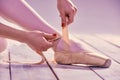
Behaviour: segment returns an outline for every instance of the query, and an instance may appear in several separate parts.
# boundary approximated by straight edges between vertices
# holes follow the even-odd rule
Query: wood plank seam
[[[96,35],[93,35],[96,37],[102,40],[103,40],[108,43],[116,47],[120,48],[120,46],[117,45],[105,39],[103,39],[103,38]]]
[[[78,39],[84,43],[89,46],[102,53],[103,53],[103,52],[99,50],[87,42],[82,39],[78,38]],[[92,71],[99,77],[103,80],[105,80],[102,76],[92,69],[92,67],[90,67],[88,68]],[[109,56],[105,54],[105,55],[109,57]]]
[[[78,39],[87,45],[97,50],[97,51],[99,50],[95,48],[90,44],[83,40],[79,38]],[[92,71],[99,77],[103,80],[105,80],[103,77],[96,72],[90,67],[88,68]],[[73,36],[74,36],[74,35],[73,34]],[[75,35],[75,37],[76,37],[76,36]]]
[[[109,78],[110,80],[119,80],[120,78],[119,78],[119,75],[118,75],[119,74],[119,67],[118,70],[116,69],[116,66],[114,66],[114,63],[115,65],[117,64],[117,65],[120,65],[114,61],[112,62],[112,64],[110,68],[106,69],[105,70],[103,69],[103,70],[96,70],[96,67],[95,68],[93,67],[90,68],[93,69],[93,72],[97,73],[99,75],[103,77],[103,80],[108,80]],[[94,38],[91,38],[89,39],[89,37],[88,38],[81,38],[84,37],[85,35],[81,37],[78,36],[75,36],[75,37],[84,43],[89,46],[88,47],[90,47],[93,48],[93,50],[95,50],[96,51],[104,54],[105,53],[105,55],[107,55],[107,52],[102,50],[102,48],[104,48],[104,47],[99,48],[99,46],[98,47],[94,45],[94,41],[96,41],[97,42],[97,39],[94,40]],[[116,49],[117,47],[114,46],[113,45],[109,44],[111,46],[115,47]],[[114,75],[113,79],[111,79],[112,77],[111,75]],[[116,79],[115,76],[118,76],[118,78]],[[105,40],[104,43],[106,43]],[[118,74],[117,74],[117,71],[118,71]],[[99,41],[100,39],[98,39]],[[103,41],[102,39],[101,41]],[[114,70],[116,70],[115,72]],[[93,39],[93,42],[92,39]],[[99,42],[98,45],[99,45]],[[97,45],[97,43],[96,44]],[[108,49],[108,50],[110,50]],[[90,42],[89,41],[90,41]],[[86,43],[87,43],[87,44]],[[92,44],[93,43],[93,44]],[[108,44],[108,43],[107,44]],[[107,47],[106,47],[107,48]],[[111,48],[112,49],[112,48]],[[118,48],[119,49],[119,48]],[[108,54],[109,55],[109,54]],[[112,57],[112,56],[111,56]],[[114,58],[115,59],[115,58]],[[108,72],[107,72],[108,71]],[[119,78],[119,79],[118,78]]]
[[[8,49],[8,53],[9,63],[9,70],[10,80],[12,80],[12,76],[11,67],[11,60],[10,51]]]
[[[97,75],[91,69],[89,69],[89,67],[87,67],[87,70],[85,72],[82,72],[82,69],[80,68],[77,71],[76,67],[73,68],[73,66],[76,66],[76,65],[69,65],[69,67],[67,67],[68,65],[61,65],[56,63],[56,62],[52,62],[48,60],[51,60],[51,58],[49,58],[47,54],[50,54],[53,53],[53,51],[51,52],[51,51],[46,52],[44,54],[48,61],[49,61],[49,63],[52,67],[57,75],[58,75],[59,78],[59,80],[72,80],[72,78],[70,78],[71,76],[76,76],[77,77],[77,80],[79,80],[79,78],[84,78],[85,80],[91,80],[84,77],[84,76],[82,76],[80,77],[80,75],[83,75],[84,74],[86,75],[87,74],[91,73],[91,75],[94,75],[94,77],[92,77],[95,80],[94,78],[96,77],[97,78],[97,80],[104,80],[102,79]],[[55,58],[52,56],[52,59]],[[82,66],[82,67],[86,67],[86,66]],[[66,71],[68,71],[68,73]],[[71,72],[71,74],[69,72]],[[50,53],[47,53],[50,52]],[[64,69],[66,69],[64,70]],[[79,70],[80,69],[80,71]],[[74,72],[72,73],[72,72]],[[72,75],[70,76],[70,75]],[[75,69],[76,69],[76,70]],[[76,72],[76,73],[75,73]],[[76,75],[77,75],[77,76]],[[79,78],[78,77],[79,77]]]
[[[45,61],[50,69],[51,71],[54,75],[57,80],[61,80],[59,78],[52,67],[49,63],[45,56],[44,57],[44,53],[43,56],[45,60]]]
[[[88,68],[91,70],[98,76],[103,80],[105,80],[103,77],[96,72],[90,67]]]
[[[120,63],[120,62],[119,62],[110,56],[108,55],[104,52],[96,48],[92,45],[82,39],[78,39],[80,40],[88,45],[101,53],[102,53],[106,56],[110,58],[114,61],[118,63],[119,65]]]
[[[120,46],[117,45],[103,38],[96,35],[94,35],[94,37],[99,38],[99,39],[108,43],[114,46],[115,47],[120,48]],[[120,62],[119,62],[116,60],[109,56],[109,57],[115,61],[116,62],[120,64]],[[100,51],[103,53],[105,52]]]

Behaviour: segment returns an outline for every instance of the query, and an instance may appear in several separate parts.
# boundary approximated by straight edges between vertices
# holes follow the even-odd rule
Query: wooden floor
[[[112,65],[108,68],[92,67],[85,65],[79,65],[81,64],[75,65],[60,65],[55,63],[53,55],[54,55],[53,51],[51,49],[46,52],[44,52],[45,57],[47,58],[47,62],[46,62],[43,64],[34,64],[37,63],[41,60],[41,57],[24,44],[20,44],[12,41],[6,51],[0,54],[0,80],[120,80],[120,36],[107,34],[98,34],[94,35],[82,34],[78,35],[72,35],[76,38],[71,38],[77,41],[81,44],[83,44],[87,46],[87,48],[92,50],[98,53],[109,57],[112,61]]]

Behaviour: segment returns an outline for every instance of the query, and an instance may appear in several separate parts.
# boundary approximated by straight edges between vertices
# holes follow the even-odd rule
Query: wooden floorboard
[[[2,52],[4,53],[0,53],[0,80],[10,80],[10,76],[9,73],[10,73],[9,69],[8,56],[8,52],[6,51]]]
[[[78,80],[82,79],[83,80],[102,80],[100,77],[93,72],[87,67],[78,65],[79,66],[75,65],[60,65],[58,64],[54,65],[56,64],[51,64],[54,69],[56,73],[59,77],[60,80],[74,80],[72,79]],[[85,77],[88,76],[90,77]]]
[[[38,62],[40,60],[39,57],[40,59],[39,55],[35,55],[37,54],[29,49],[26,48],[29,48],[24,45],[17,46],[13,45],[15,46],[10,49],[10,50],[11,70],[11,74],[12,80],[57,80],[54,75],[51,71],[50,69],[46,63],[42,64],[32,64]]]
[[[56,80],[56,79],[46,64],[38,65],[18,65],[12,64],[11,66],[12,80]]]
[[[111,34],[96,34],[96,37],[100,38],[113,45],[119,48],[120,48],[120,36]]]
[[[7,64],[2,65],[4,64],[0,64],[0,80],[10,80],[9,69],[9,65]]]
[[[112,44],[116,44],[117,46],[117,43],[119,40],[109,43],[111,40],[106,39],[106,38],[103,34],[102,37],[97,35],[98,36],[83,34],[84,35],[80,34],[81,35],[75,35],[76,38],[75,38],[71,36],[71,38],[81,45],[82,45],[82,47],[87,49],[109,57],[112,61],[110,68],[91,67],[89,66],[79,64],[75,65],[63,65],[57,64],[54,60],[54,52],[50,49],[46,52],[44,52],[44,54],[48,62],[47,64],[46,62],[43,64],[36,64],[34,63],[39,63],[40,60],[41,62],[41,57],[24,44],[20,45],[20,44],[9,46],[8,52],[0,54],[0,80],[75,80],[81,80],[79,79],[86,80],[120,80],[120,57],[120,48]],[[114,37],[112,37],[112,40],[114,40]],[[57,75],[57,79],[56,77]]]
[[[61,65],[57,64],[53,61],[50,60],[53,60],[54,55],[53,57],[54,52],[52,50],[48,50],[48,51],[44,53],[46,57],[49,61],[49,63],[57,75],[60,80],[74,80],[72,79],[78,80],[82,79],[83,80],[104,80],[102,79],[87,66],[85,65]],[[90,77],[85,77],[88,76]],[[52,56],[49,56],[50,55]]]
[[[93,47],[99,51],[110,57],[117,62],[120,63],[120,56],[119,58],[120,54],[120,49],[119,48],[112,45],[108,43],[103,40],[99,39],[96,37],[89,35],[80,35],[79,39],[80,38],[83,42],[85,42]]]
[[[112,61],[112,63],[110,67],[111,68],[99,68],[91,67],[92,71],[93,70],[105,80],[120,80],[120,72],[119,68],[120,70],[120,65],[114,61]]]
[[[90,46],[95,49],[96,52],[101,53],[109,56],[108,57],[110,56],[111,59],[113,59],[112,62],[112,66],[111,64],[110,68],[102,68],[104,69],[100,68],[102,69],[94,68],[92,67],[91,69],[96,72],[96,73],[102,77],[103,77],[104,80],[120,80],[120,71],[119,67],[120,69],[119,59],[117,58],[119,58],[120,54],[119,55],[120,49],[119,48],[112,45],[108,43],[106,43],[106,42],[95,37],[90,35],[80,35],[76,37],[81,40]],[[115,56],[119,56],[117,57]]]

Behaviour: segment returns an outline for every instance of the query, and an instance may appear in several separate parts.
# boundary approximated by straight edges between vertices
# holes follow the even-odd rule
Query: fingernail
[[[62,27],[65,27],[65,23],[62,23]]]
[[[57,36],[58,35],[54,33],[53,36]]]

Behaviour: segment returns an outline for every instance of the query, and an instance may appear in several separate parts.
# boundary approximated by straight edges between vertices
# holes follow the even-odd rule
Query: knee
[[[0,38],[0,52],[4,51],[7,47],[7,42],[4,38]]]

